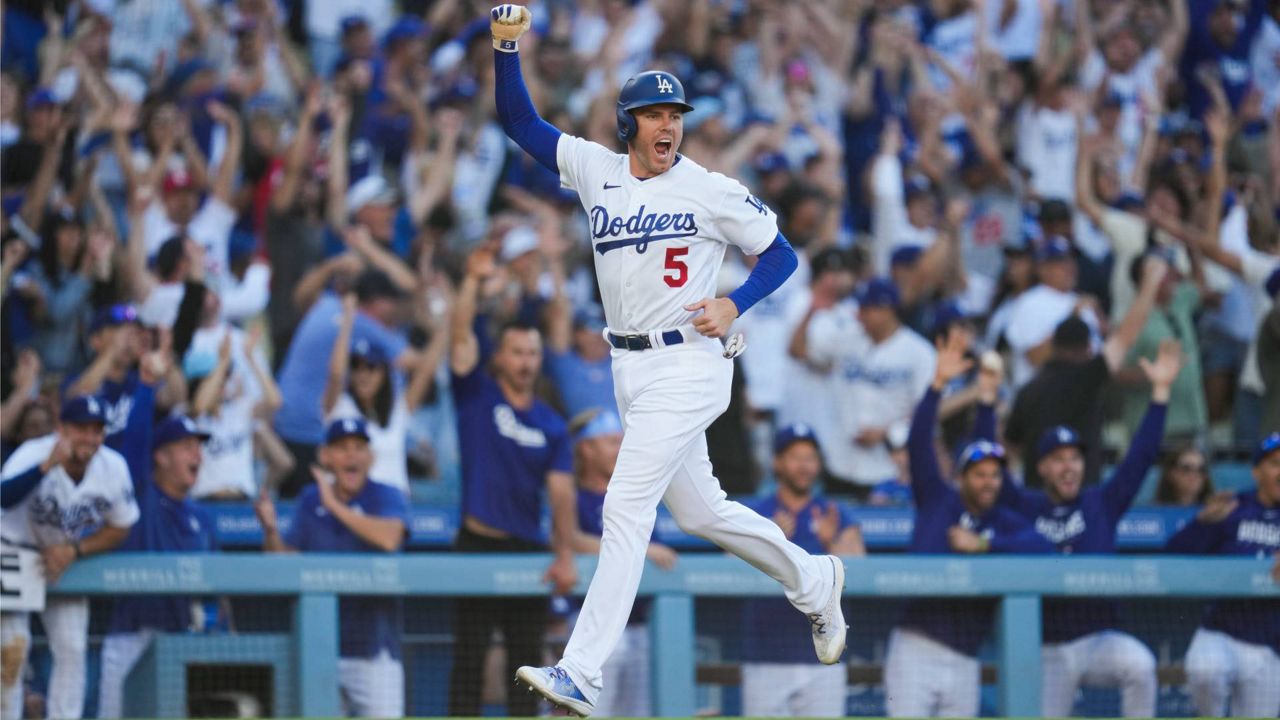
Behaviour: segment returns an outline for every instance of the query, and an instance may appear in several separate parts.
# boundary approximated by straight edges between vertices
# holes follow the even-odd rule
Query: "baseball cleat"
[[[816,653],[820,662],[829,665],[839,662],[846,645],[847,626],[845,622],[841,605],[841,598],[844,587],[845,570],[842,562],[835,556],[827,556],[833,566],[833,580],[831,596],[822,611],[808,614]]]
[[[531,691],[536,692],[554,705],[565,709],[581,717],[588,717],[594,709],[593,703],[589,702],[565,671],[558,666],[536,668],[522,665],[516,672],[516,681],[525,683]]]

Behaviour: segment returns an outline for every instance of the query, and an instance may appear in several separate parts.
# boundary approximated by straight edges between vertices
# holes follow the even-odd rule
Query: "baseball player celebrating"
[[[1045,491],[1027,490],[1007,481],[1001,488],[1000,502],[1025,516],[1042,536],[1063,553],[1114,554],[1117,525],[1131,505],[1159,451],[1172,384],[1182,365],[1180,345],[1169,340],[1160,345],[1155,362],[1140,358],[1141,367],[1151,385],[1151,402],[1121,463],[1104,484],[1082,490],[1084,465],[1081,437],[1065,425],[1048,429],[1037,445],[1037,469],[1045,484]],[[1080,685],[1120,687],[1122,712],[1125,717],[1149,717],[1154,716],[1157,686],[1155,658],[1149,648],[1133,636],[1119,631],[1119,608],[1113,600],[1047,599],[1044,604],[1042,706],[1045,717],[1062,717],[1070,714]]]
[[[538,117],[522,79],[517,43],[532,21],[528,9],[507,3],[491,10],[491,31],[495,48],[496,106],[505,132],[540,163],[560,175],[563,184],[578,192],[589,219],[595,260],[613,353],[615,393],[625,437],[604,504],[600,560],[562,661],[552,668],[520,667],[516,678],[558,706],[582,716],[590,715],[602,687],[601,668],[619,641],[634,601],[659,500],[665,502],[684,531],[709,539],[780,581],[793,605],[810,617],[814,647],[822,663],[836,664],[845,646],[846,627],[840,605],[845,569],[835,556],[813,556],[788,541],[779,527],[743,506],[727,500],[712,472],[703,431],[728,407],[733,358],[744,349],[740,334],[721,344],[735,318],[782,284],[797,266],[795,253],[777,230],[776,216],[738,182],[708,171],[679,153],[684,113],[691,110],[679,80],[666,72],[642,72],[623,85],[617,105],[618,137],[628,145],[625,156],[561,132]],[[714,298],[715,281],[729,243],[759,258],[745,284],[726,297]]]
[[[920,554],[961,553],[1049,553],[1054,547],[1039,537],[1025,519],[996,503],[1004,478],[1005,452],[999,444],[979,439],[964,448],[957,463],[958,481],[955,487],[946,482],[934,447],[941,393],[951,381],[967,372],[972,363],[965,358],[966,341],[962,333],[952,331],[938,347],[934,378],[914,412],[907,442],[913,499],[917,512],[908,551]],[[890,717],[977,716],[982,675],[977,653],[989,630],[996,608],[994,599],[917,599],[907,603],[889,638],[884,677],[887,713]],[[979,414],[977,424],[995,428],[993,404],[1000,381],[999,374],[984,366],[978,387],[987,411]]]
[[[1229,702],[1233,717],[1280,717],[1280,600],[1274,599],[1222,600],[1210,606],[1188,649],[1185,664],[1192,697],[1200,716],[1223,716]],[[1236,493],[1225,492],[1215,495],[1189,524],[1168,541],[1167,551],[1181,553],[1248,555],[1280,559],[1280,433],[1270,433],[1259,445],[1252,460],[1256,487]]]
[[[78,558],[111,550],[123,543],[139,515],[128,465],[122,455],[104,446],[106,418],[103,403],[94,396],[76,396],[63,403],[57,432],[25,443],[18,448],[0,470],[0,504],[6,513],[0,536],[6,544],[40,550],[44,562],[46,581],[52,584]],[[47,696],[49,717],[76,720],[82,716],[85,691],[89,606],[86,598],[49,597],[41,616],[54,660]],[[21,673],[30,646],[29,613],[3,613],[0,617],[0,645],[3,649],[3,717],[20,719],[23,711]]]

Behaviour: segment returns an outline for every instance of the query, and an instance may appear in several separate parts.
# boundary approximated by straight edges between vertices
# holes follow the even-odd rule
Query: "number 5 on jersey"
[[[688,266],[681,258],[688,254],[689,247],[667,247],[664,266],[665,270],[663,280],[670,288],[678,288],[684,286],[688,279]],[[669,274],[674,271],[674,275]]]

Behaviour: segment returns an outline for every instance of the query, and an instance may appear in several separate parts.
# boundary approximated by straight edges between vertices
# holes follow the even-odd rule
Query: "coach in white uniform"
[[[743,349],[740,335],[720,344],[734,319],[783,283],[797,265],[795,253],[777,231],[776,216],[739,183],[678,155],[687,104],[678,78],[663,72],[644,72],[629,80],[620,93],[617,114],[619,138],[629,145],[625,155],[562,133],[538,117],[522,80],[516,41],[531,23],[527,8],[505,4],[492,10],[497,110],[505,132],[540,163],[560,175],[563,184],[578,192],[589,219],[596,268],[613,351],[615,391],[625,435],[604,505],[600,560],[561,664],[546,668],[521,667],[516,678],[554,703],[580,715],[590,714],[602,687],[601,668],[621,637],[635,598],[659,501],[665,502],[682,529],[715,542],[781,582],[792,605],[811,617],[812,636],[820,661],[837,663],[845,645],[845,626],[839,602],[845,568],[834,556],[812,556],[788,541],[777,525],[727,498],[712,474],[704,431],[728,406],[734,358]],[[760,258],[744,285],[725,298],[714,298],[717,277],[728,243]]]
[[[57,432],[22,444],[3,466],[0,502],[5,514],[0,536],[5,544],[39,550],[43,558],[46,581],[52,585],[77,558],[112,550],[124,541],[139,516],[128,465],[120,454],[102,445],[106,434],[103,404],[93,396],[76,396],[63,403]],[[54,661],[47,696],[49,718],[76,720],[83,715],[89,607],[87,598],[50,597],[41,615]],[[0,614],[0,645],[3,649],[3,717],[16,719],[22,717],[23,701],[21,675],[30,647],[29,612]]]

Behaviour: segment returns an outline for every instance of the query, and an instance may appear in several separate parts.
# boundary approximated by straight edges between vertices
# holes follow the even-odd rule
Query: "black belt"
[[[649,334],[635,334],[625,335],[608,332],[608,338],[610,343],[614,348],[636,351],[652,349],[654,346]],[[684,335],[678,330],[670,330],[660,333],[664,345],[668,346],[680,344],[684,341]]]

